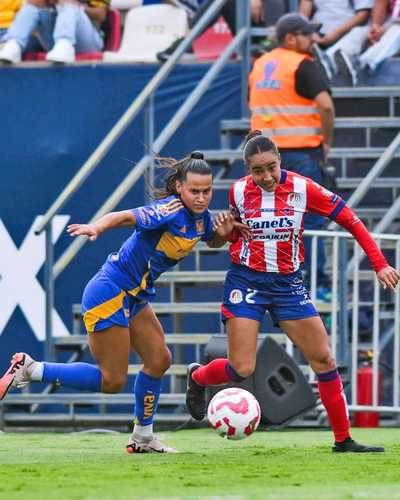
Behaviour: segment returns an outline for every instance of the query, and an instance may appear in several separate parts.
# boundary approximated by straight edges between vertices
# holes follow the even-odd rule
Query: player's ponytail
[[[249,158],[256,154],[266,152],[272,152],[278,157],[280,156],[278,149],[275,143],[269,138],[264,136],[260,130],[251,130],[247,135],[245,139],[245,144],[243,150],[243,158],[245,163],[248,164]]]
[[[182,182],[186,180],[188,172],[203,175],[212,175],[212,171],[210,166],[204,159],[204,154],[198,151],[193,151],[189,156],[180,160],[176,160],[172,158],[157,158],[158,166],[162,168],[166,168],[170,171],[163,180],[163,187],[159,189],[153,188],[153,194],[154,198],[159,199],[165,198],[171,195],[177,194],[176,185],[177,181]]]

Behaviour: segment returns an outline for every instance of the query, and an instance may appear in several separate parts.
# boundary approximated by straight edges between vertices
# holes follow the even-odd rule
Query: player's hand
[[[214,229],[217,234],[222,237],[226,237],[230,235],[234,228],[234,224],[235,220],[232,214],[228,212],[222,212],[216,215],[214,222]]]
[[[377,277],[380,284],[384,289],[388,288],[393,291],[394,291],[400,279],[400,274],[397,270],[390,266],[388,266],[383,269],[377,273]]]
[[[100,229],[94,224],[71,224],[67,226],[67,232],[72,236],[87,236],[90,241],[95,241],[101,233]]]
[[[250,229],[246,224],[239,222],[235,220],[234,224],[234,228],[240,235],[243,239],[247,240],[251,239],[251,233]]]

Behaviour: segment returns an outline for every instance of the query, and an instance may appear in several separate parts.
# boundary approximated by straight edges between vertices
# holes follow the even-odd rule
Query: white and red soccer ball
[[[240,440],[250,435],[257,429],[260,422],[261,412],[259,404],[256,398],[249,392],[240,388],[226,388],[214,395],[209,404],[207,414],[208,420],[211,426],[219,435],[228,439]]]

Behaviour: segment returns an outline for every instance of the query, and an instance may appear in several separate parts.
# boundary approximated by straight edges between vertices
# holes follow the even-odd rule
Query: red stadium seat
[[[228,26],[223,17],[220,17],[216,23],[212,26],[193,42],[193,50],[197,60],[216,60],[233,38]]]
[[[104,50],[115,52],[119,49],[121,41],[121,28],[122,24],[121,19],[121,15],[119,11],[115,9],[109,9],[107,16],[106,23],[105,21],[107,35],[105,41]],[[76,60],[80,61],[103,60],[103,52],[89,52],[87,53],[80,53],[76,55]],[[23,59],[26,61],[46,61],[46,52],[30,52],[25,54]]]

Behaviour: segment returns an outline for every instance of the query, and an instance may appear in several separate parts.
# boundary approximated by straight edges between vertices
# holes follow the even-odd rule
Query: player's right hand
[[[67,232],[72,236],[87,236],[90,241],[95,241],[101,233],[98,227],[94,224],[71,224],[67,226]]]
[[[390,266],[388,266],[383,269],[377,273],[377,277],[379,282],[384,289],[388,288],[393,291],[394,291],[400,279],[400,274],[397,270]]]

